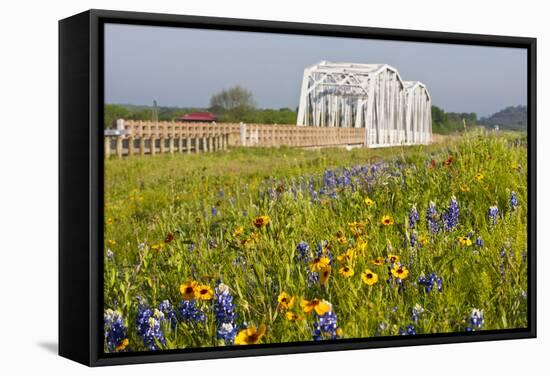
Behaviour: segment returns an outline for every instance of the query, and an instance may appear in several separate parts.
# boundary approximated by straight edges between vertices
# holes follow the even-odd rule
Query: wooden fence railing
[[[116,130],[105,130],[104,152],[106,157],[114,155],[121,157],[125,155],[169,153],[195,153],[225,150],[229,147],[241,146],[252,147],[257,146],[270,147],[283,146],[306,147],[322,147],[346,145],[363,145],[365,141],[365,129],[353,128],[327,128],[307,127],[292,125],[280,125],[221,123],[201,123],[137,121],[118,119]]]

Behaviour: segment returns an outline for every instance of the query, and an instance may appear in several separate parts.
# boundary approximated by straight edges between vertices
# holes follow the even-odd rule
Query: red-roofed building
[[[176,119],[177,121],[194,122],[213,122],[217,120],[216,116],[210,112],[195,112],[181,116]]]

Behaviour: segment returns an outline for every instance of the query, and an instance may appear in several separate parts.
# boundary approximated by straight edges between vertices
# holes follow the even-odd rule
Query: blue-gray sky
[[[239,84],[252,91],[258,107],[267,108],[297,107],[304,68],[322,60],[361,63],[385,63],[397,68],[404,80],[417,80],[426,83],[434,104],[449,112],[475,112],[480,116],[489,115],[507,106],[527,104],[527,52],[523,49],[470,46],[325,37],[238,32],[161,27],[108,24],[105,29],[105,103],[151,105],[155,98],[161,106],[208,107],[211,96],[220,90]]]

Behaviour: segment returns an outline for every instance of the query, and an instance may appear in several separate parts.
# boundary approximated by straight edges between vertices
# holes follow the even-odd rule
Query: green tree
[[[212,96],[210,102],[210,110],[215,113],[220,114],[223,121],[250,121],[252,120],[255,107],[255,103],[252,92],[241,86],[238,85],[231,88],[220,91]]]
[[[109,128],[113,128],[116,124],[116,120],[122,118],[126,118],[126,119],[130,118],[131,114],[129,110],[125,107],[120,105],[110,104],[106,104],[104,107],[104,127],[105,129]]]

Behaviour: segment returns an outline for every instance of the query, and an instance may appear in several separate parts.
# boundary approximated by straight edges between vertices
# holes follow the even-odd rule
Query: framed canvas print
[[[89,366],[524,338],[536,336],[535,234],[536,40],[532,38],[448,33],[95,10],[90,10],[59,22],[60,149],[59,354]]]

